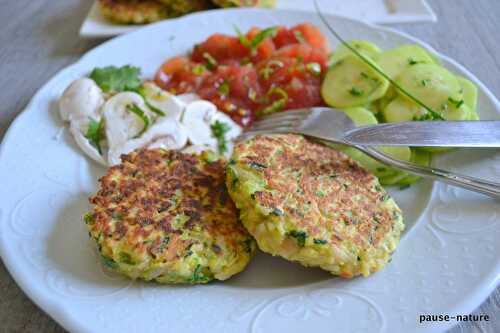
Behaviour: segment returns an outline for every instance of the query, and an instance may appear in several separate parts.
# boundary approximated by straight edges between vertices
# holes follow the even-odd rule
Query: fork
[[[324,141],[352,146],[369,156],[385,164],[425,178],[439,181],[468,190],[484,194],[494,198],[500,198],[500,184],[486,180],[459,174],[436,168],[422,166],[393,158],[371,146],[382,145],[432,146],[461,147],[500,147],[500,139],[494,136],[500,134],[500,121],[440,122],[420,122],[385,124],[362,127],[357,127],[351,119],[343,112],[330,108],[318,107],[292,110],[273,114],[262,117],[251,126],[239,139],[243,140],[256,135],[269,134],[289,133],[300,134]],[[429,131],[429,127],[435,131],[439,128],[438,133]],[[414,132],[421,133],[423,137],[418,137]],[[456,137],[459,132],[461,139]],[[467,124],[471,124],[468,129]],[[384,133],[388,134],[384,138]]]

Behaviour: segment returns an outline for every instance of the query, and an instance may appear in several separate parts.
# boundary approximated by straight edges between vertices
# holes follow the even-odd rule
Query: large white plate
[[[336,0],[318,0],[324,13],[333,14],[360,19],[375,23],[397,23],[420,22],[432,22],[436,21],[436,16],[425,0],[358,0],[354,1]],[[122,34],[136,30],[141,26],[114,24],[102,16],[96,3],[94,3],[80,29],[80,35],[84,37],[107,37]],[[314,3],[312,0],[278,0],[277,5],[277,9],[315,11]]]
[[[500,206],[493,200],[440,184],[421,182],[409,189],[391,191],[404,210],[407,228],[391,265],[371,277],[342,280],[319,270],[310,269],[262,254],[258,255],[246,271],[225,283],[215,283],[204,286],[165,286],[131,281],[106,273],[99,264],[80,216],[88,209],[87,196],[96,190],[97,178],[106,171],[82,156],[58,117],[56,100],[70,81],[88,73],[94,66],[133,64],[143,67],[145,76],[151,76],[159,64],[168,57],[186,52],[197,42],[216,32],[232,33],[234,24],[245,30],[252,26],[293,25],[307,20],[323,28],[316,15],[298,12],[254,10],[229,10],[208,12],[156,24],[106,43],[90,52],[78,62],[59,73],[42,88],[9,130],[0,151],[0,253],[10,273],[30,298],[71,332],[283,332],[319,331],[324,332],[388,332],[437,331],[446,329],[454,323],[418,324],[419,314],[465,314],[474,310],[498,284],[500,273]],[[436,161],[439,166],[492,178],[500,176],[500,156],[483,151],[468,151],[444,155]],[[330,16],[330,21],[344,37],[368,39],[385,48],[418,41],[406,35],[348,19]],[[483,118],[497,118],[500,104],[487,89],[464,68],[447,57],[440,56],[445,66],[472,79],[479,87],[479,109]]]

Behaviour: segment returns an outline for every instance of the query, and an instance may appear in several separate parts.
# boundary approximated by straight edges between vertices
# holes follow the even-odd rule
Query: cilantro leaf
[[[89,118],[89,122],[87,131],[85,135],[84,134],[85,138],[87,138],[91,145],[95,147],[98,151],[101,156],[102,154],[102,149],[100,143],[103,137],[104,123],[104,118],[103,116],[99,122],[93,119],[94,118]]]
[[[218,149],[220,153],[224,153],[227,152],[227,141],[225,137],[226,133],[230,131],[230,127],[227,123],[221,122],[217,120],[211,126],[212,135],[217,139],[218,145]]]
[[[127,65],[119,68],[114,66],[109,66],[101,68],[95,68],[89,76],[104,92],[136,91],[141,87],[140,72],[140,68]]]
[[[130,104],[127,106],[127,110],[135,114],[136,115],[143,121],[144,125],[143,129],[141,131],[136,137],[140,137],[147,129],[149,126],[149,119],[142,109],[135,104]]]

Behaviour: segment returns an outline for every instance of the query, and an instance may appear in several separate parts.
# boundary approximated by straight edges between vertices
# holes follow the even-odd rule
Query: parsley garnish
[[[225,137],[226,133],[230,131],[230,127],[227,123],[221,122],[217,120],[211,126],[212,135],[217,139],[218,145],[218,149],[219,153],[225,153],[227,150],[227,141]]]
[[[268,38],[272,38],[276,35],[277,31],[277,27],[272,27],[265,29],[261,31],[251,40],[239,30],[239,28],[235,26],[234,28],[238,36],[240,43],[251,51],[252,55],[255,55],[256,51],[259,46],[264,40]]]
[[[104,92],[137,91],[141,85],[140,74],[140,68],[127,65],[119,68],[114,66],[109,66],[101,68],[95,68],[89,76]]]
[[[144,124],[143,128],[140,132],[136,137],[140,137],[147,129],[149,126],[149,119],[142,109],[140,108],[135,104],[130,104],[128,105],[127,106],[127,110],[133,113],[139,117],[143,122]]]
[[[87,138],[91,145],[97,149],[100,155],[102,155],[102,149],[100,143],[101,142],[103,138],[104,122],[104,118],[103,116],[99,122],[98,122],[92,118],[89,118],[89,122],[87,131],[85,135],[84,134],[85,138]]]

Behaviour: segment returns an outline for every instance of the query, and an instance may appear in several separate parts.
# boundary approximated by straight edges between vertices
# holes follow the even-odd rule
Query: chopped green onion
[[[144,125],[142,130],[137,134],[136,138],[139,137],[148,129],[149,125],[149,119],[142,109],[135,104],[131,104],[127,105],[127,110],[135,114],[136,115],[143,121]]]
[[[210,70],[211,70],[215,69],[218,65],[218,63],[216,59],[211,56],[208,52],[204,52],[202,56],[207,62],[207,63],[206,67]]]
[[[300,44],[305,44],[306,42],[306,41],[301,31],[296,30],[296,31],[293,32],[295,37]]]
[[[193,74],[198,75],[198,76],[203,74],[205,72],[206,68],[203,64],[198,64],[194,66],[192,70]]]
[[[224,82],[222,84],[221,83],[217,89],[220,94],[221,95],[225,97],[229,95],[230,91],[230,87],[228,82],[225,79]]]
[[[284,108],[288,100],[288,94],[282,89],[278,87],[274,87],[266,94],[267,98],[274,94],[282,96],[281,97],[281,98],[272,103],[272,104],[259,112],[258,115],[259,116],[270,114],[277,112]]]

